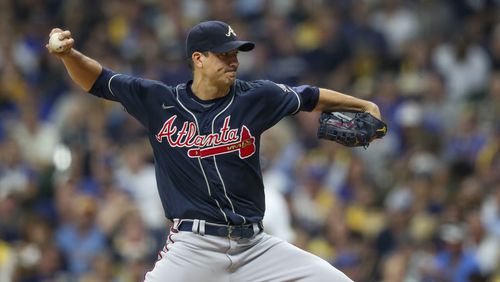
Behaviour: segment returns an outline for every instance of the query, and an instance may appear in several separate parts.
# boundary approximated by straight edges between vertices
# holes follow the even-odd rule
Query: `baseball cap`
[[[195,52],[202,52],[209,51],[217,53],[228,52],[237,48],[240,51],[251,51],[256,45],[252,42],[239,40],[233,29],[226,23],[219,21],[205,21],[194,26],[189,32],[186,41],[186,54],[188,58]]]

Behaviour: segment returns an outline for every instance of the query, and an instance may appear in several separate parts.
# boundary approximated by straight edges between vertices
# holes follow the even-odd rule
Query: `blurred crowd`
[[[240,54],[240,79],[267,79],[291,85],[308,84],[328,88],[377,102],[390,131],[387,136],[364,149],[353,149],[316,139],[318,113],[301,113],[282,121],[262,137],[262,167],[264,171],[267,201],[266,230],[326,259],[356,281],[500,281],[500,1],[494,0],[181,0],[0,0],[0,282],[96,281],[139,282],[154,263],[168,231],[156,188],[153,160],[144,129],[116,103],[100,100],[79,90],[70,80],[61,62],[45,50],[51,28],[71,29],[76,48],[116,71],[162,81],[172,86],[187,81],[191,75],[184,53],[186,31],[201,20],[214,19],[229,22],[240,38],[256,41],[256,50]]]

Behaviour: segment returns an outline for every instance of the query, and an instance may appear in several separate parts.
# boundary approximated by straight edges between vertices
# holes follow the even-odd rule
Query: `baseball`
[[[60,33],[55,33],[51,35],[49,41],[49,47],[51,50],[51,51],[59,53],[60,52],[64,51],[63,40],[62,42],[59,38]]]

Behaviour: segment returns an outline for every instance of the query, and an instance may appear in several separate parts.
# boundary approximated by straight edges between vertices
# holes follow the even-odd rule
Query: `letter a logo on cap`
[[[228,25],[228,31],[225,35],[228,37],[232,35],[231,34],[234,36],[237,36],[233,29]]]

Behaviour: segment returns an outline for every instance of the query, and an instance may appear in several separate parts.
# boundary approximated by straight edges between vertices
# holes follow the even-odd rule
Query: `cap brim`
[[[244,51],[244,52],[253,50],[255,46],[254,42],[248,41],[231,41],[214,48],[213,47],[210,51],[218,53],[227,52],[237,49],[240,51]]]

